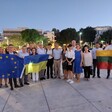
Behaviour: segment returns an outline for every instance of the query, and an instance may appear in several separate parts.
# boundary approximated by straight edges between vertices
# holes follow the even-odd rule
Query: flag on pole
[[[100,69],[112,69],[112,50],[97,50],[96,54],[97,58],[97,67]]]

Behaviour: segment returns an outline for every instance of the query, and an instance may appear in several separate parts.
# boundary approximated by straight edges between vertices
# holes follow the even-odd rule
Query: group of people
[[[5,87],[8,87],[8,82],[10,85],[12,91],[15,88],[22,87],[25,85],[23,84],[29,85],[29,78],[30,78],[35,82],[39,80],[43,80],[51,78],[53,79],[56,78],[61,79],[61,66],[62,64],[63,75],[63,79],[67,81],[67,82],[71,84],[74,83],[74,78],[78,84],[80,81],[80,76],[83,71],[84,71],[84,78],[87,80],[89,80],[91,74],[93,75],[93,79],[96,75],[96,67],[97,69],[97,77],[101,79],[99,67],[98,69],[97,66],[97,62],[96,51],[99,50],[112,50],[112,44],[105,43],[105,47],[102,47],[100,43],[96,43],[94,48],[91,51],[88,45],[84,45],[82,49],[80,45],[81,44],[76,43],[76,42],[74,39],[70,44],[59,47],[59,43],[55,43],[54,48],[52,48],[52,44],[49,43],[46,48],[44,47],[42,43],[36,44],[29,44],[29,46],[23,46],[22,49],[21,49],[17,51],[13,45],[11,44],[9,44],[7,48],[4,50],[1,46],[0,49],[0,54],[11,54],[16,55],[22,58],[23,58],[26,56],[42,54],[48,54],[49,56],[47,61],[46,70],[42,70],[38,73],[31,73],[28,75],[25,74],[25,71],[23,77],[18,79],[16,78],[14,78],[4,79],[5,85]],[[111,70],[109,68],[107,71],[107,79],[109,78]],[[0,89],[3,85],[3,79],[0,79]],[[30,76],[32,77],[29,77]]]

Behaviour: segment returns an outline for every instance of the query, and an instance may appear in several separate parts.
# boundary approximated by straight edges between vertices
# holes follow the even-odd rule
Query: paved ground
[[[66,81],[58,79],[51,80],[51,79],[44,81],[30,84],[30,86],[26,86],[22,88],[16,89],[14,91],[10,91],[9,88],[5,89],[0,89],[0,112],[112,112],[112,77],[108,80],[104,78],[106,73],[106,72],[104,69],[101,74],[102,78],[100,79],[96,78],[92,79],[88,82],[83,79],[81,79],[81,83],[78,84],[76,83],[69,85]]]

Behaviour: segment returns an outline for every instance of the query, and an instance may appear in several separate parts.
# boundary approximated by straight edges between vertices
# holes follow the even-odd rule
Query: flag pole
[[[20,78],[22,78],[25,68],[25,66],[24,66],[21,73]]]

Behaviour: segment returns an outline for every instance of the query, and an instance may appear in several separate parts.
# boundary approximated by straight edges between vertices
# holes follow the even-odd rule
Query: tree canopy
[[[38,41],[39,36],[40,36],[38,31],[34,29],[27,29],[21,32],[22,38],[25,42],[36,42],[37,39]]]
[[[22,38],[24,41],[29,43],[30,42],[42,42],[43,40],[44,45],[47,44],[49,39],[48,38],[43,36],[44,35],[40,35],[38,31],[34,29],[27,29],[21,32]]]
[[[112,40],[112,30],[107,30],[109,31],[103,32],[103,33],[99,39],[99,41],[111,42]]]
[[[67,44],[71,42],[72,40],[76,40],[77,38],[77,33],[75,29],[73,28],[69,28],[65,29],[60,32],[60,36],[56,37],[56,41],[62,45],[63,44]]]
[[[93,42],[95,40],[96,30],[94,28],[90,27],[86,27],[84,30],[82,27],[82,30],[81,28],[79,32],[83,32],[82,33],[81,39],[84,41],[82,42]]]
[[[9,37],[8,38],[9,44],[12,44],[17,47],[20,46],[24,45],[25,42],[22,40],[22,36],[20,35],[13,35]],[[7,46],[6,41],[6,40],[2,42],[3,47],[4,46]]]

